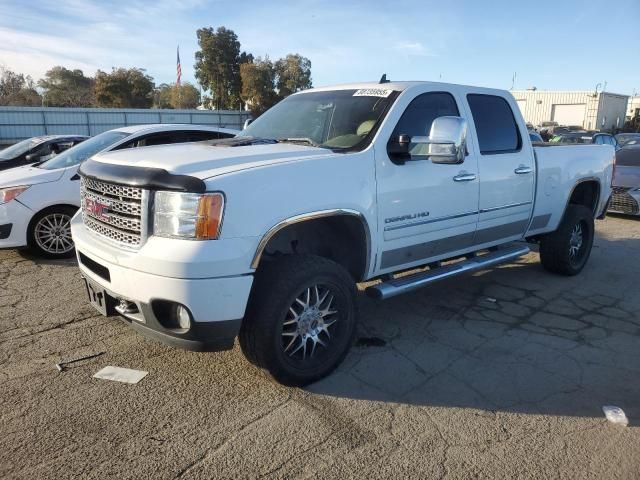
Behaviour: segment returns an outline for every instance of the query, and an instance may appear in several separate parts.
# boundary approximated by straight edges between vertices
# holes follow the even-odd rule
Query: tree
[[[268,57],[263,60],[259,57],[252,62],[242,64],[240,68],[242,84],[242,98],[248,104],[253,115],[256,117],[260,115],[278,101],[278,96],[275,91],[275,86],[276,72],[273,64]]]
[[[158,108],[167,108],[196,109],[200,104],[200,93],[196,87],[189,83],[182,83],[179,87],[175,84],[161,84],[156,91],[154,107]]]
[[[98,70],[96,74],[94,92],[96,105],[102,107],[129,108],[150,108],[153,102],[153,96],[155,85],[152,77],[146,74],[144,69],[134,68],[127,69],[123,68],[113,68],[111,74]]]
[[[214,106],[218,109],[237,109],[240,105],[241,84],[240,65],[252,61],[254,56],[240,51],[240,43],[235,33],[231,30],[220,26],[216,31],[211,27],[196,30],[200,50],[196,52],[195,75],[201,85],[211,92]]]
[[[3,67],[0,67],[0,105],[13,106],[40,106],[42,103],[42,99],[35,88],[35,84],[30,76],[16,73]]]
[[[277,77],[276,86],[279,96],[283,98],[291,94],[301,90],[307,89],[312,87],[311,74],[311,60],[298,54],[288,54],[286,57],[275,62],[275,69]]]
[[[45,77],[38,81],[38,85],[44,90],[43,95],[45,106],[66,107],[88,107],[92,106],[94,102],[93,95],[93,79],[85,76],[80,69],[70,70],[60,66],[56,66],[46,72]]]

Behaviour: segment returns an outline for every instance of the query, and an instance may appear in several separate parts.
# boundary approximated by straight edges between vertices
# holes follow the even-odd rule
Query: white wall
[[[582,126],[587,129],[609,129],[616,126],[616,120],[621,114],[621,106],[624,102],[624,110],[622,110],[622,119],[626,108],[627,96],[607,93],[609,92],[595,94],[593,91],[540,91],[527,90],[511,92],[516,100],[527,122],[537,125],[544,121],[552,121],[554,110],[565,111],[571,110],[574,112],[573,119],[578,111],[584,110],[584,117],[582,121],[570,122]],[[605,127],[601,127],[603,118],[605,119]]]

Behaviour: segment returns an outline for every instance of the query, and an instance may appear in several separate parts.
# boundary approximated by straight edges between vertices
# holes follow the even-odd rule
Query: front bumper
[[[608,209],[610,212],[619,213],[630,215],[640,215],[640,192],[635,189],[620,187],[614,187],[610,203]]]
[[[0,235],[0,248],[8,248],[23,247],[27,245],[27,233],[28,225],[33,215],[33,211],[15,199],[7,203],[0,204],[0,226],[5,226],[1,230],[9,234]],[[10,224],[12,227],[5,227]]]
[[[72,221],[72,229],[80,270],[87,279],[103,288],[108,298],[108,314],[119,314],[137,331],[150,338],[188,350],[207,351],[223,350],[231,348],[240,328],[253,282],[253,274],[246,274],[209,278],[178,278],[140,271],[120,264],[117,258],[104,258],[100,255],[102,245],[83,226],[81,216],[77,215]],[[184,305],[192,315],[189,329],[167,328],[163,310],[158,306],[164,302]],[[164,250],[167,262],[175,263],[173,252]],[[145,255],[142,248],[135,255]],[[184,271],[189,271],[188,265],[184,265]],[[156,259],[155,263],[161,263],[162,259]],[[130,257],[130,252],[122,255]],[[113,254],[113,249],[106,252]]]

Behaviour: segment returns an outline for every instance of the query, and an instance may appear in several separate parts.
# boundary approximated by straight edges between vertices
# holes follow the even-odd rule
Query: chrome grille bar
[[[147,232],[147,215],[148,191],[140,188],[110,183],[88,178],[81,177],[81,207],[84,225],[90,230],[109,240],[129,248],[139,248],[146,238]]]

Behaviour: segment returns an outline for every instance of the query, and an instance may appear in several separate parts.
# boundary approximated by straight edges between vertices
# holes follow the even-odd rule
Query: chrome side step
[[[371,286],[366,289],[366,295],[378,299],[387,299],[422,287],[435,282],[467,272],[483,269],[513,260],[528,253],[530,249],[527,245],[517,244],[498,249],[485,254],[475,256],[451,265],[447,265],[403,277],[392,279],[376,285]]]

